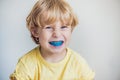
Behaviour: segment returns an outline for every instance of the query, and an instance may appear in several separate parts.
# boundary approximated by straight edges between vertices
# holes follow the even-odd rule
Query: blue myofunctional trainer
[[[63,41],[53,41],[49,42],[52,46],[61,46],[63,43]]]

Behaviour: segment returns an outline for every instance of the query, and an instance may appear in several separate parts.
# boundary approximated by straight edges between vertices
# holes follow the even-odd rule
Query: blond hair
[[[73,28],[78,24],[78,20],[71,7],[65,0],[41,0],[37,1],[32,10],[26,19],[27,23],[27,26],[30,31],[31,27],[44,27],[45,25],[54,23],[56,20],[59,20],[64,24],[72,26]],[[31,33],[32,37],[36,43],[37,43],[35,38]]]

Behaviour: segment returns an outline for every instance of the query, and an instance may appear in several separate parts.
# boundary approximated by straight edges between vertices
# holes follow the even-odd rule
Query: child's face
[[[46,25],[43,27],[39,27],[38,31],[39,43],[41,47],[41,50],[45,51],[43,52],[52,53],[61,53],[65,51],[67,46],[68,46],[69,41],[71,36],[72,30],[71,26],[67,26],[63,24],[59,21],[56,21],[54,24]]]

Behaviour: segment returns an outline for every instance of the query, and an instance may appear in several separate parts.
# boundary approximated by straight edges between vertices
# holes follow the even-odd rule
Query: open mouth
[[[49,43],[49,44],[56,47],[60,46],[65,42],[63,41],[52,41],[50,42]]]

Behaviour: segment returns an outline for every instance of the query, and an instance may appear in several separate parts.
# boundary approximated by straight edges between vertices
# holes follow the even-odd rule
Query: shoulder
[[[16,78],[18,80],[29,80],[31,78],[32,80],[34,76],[34,72],[35,70],[37,65],[37,61],[36,57],[38,54],[38,47],[37,47],[33,49],[21,57],[18,62],[16,66],[16,68],[13,74],[11,74],[10,78],[13,79],[11,78]]]
[[[36,64],[37,66],[37,57],[39,53],[38,54],[39,50],[38,52],[38,47],[36,47],[24,55],[18,60],[18,64],[16,65],[23,65],[30,68],[31,66],[31,68],[36,66],[34,65]]]
[[[80,55],[81,54],[69,48],[66,49],[68,49],[68,53],[72,56],[70,56],[71,59],[75,59],[73,60],[76,61],[80,63],[81,64],[85,62],[86,62],[84,58]]]
[[[29,60],[30,61],[36,59],[36,57],[38,54],[38,48],[40,47],[36,47],[34,48],[21,57],[22,58],[18,59],[24,61],[22,60],[26,61]]]
[[[82,80],[92,80],[94,78],[95,74],[94,72],[90,67],[84,57],[83,58],[80,54],[73,50],[69,48],[68,49],[71,54],[71,55],[70,59],[73,65],[75,65],[75,67],[79,72],[77,73],[81,74],[81,76]]]

